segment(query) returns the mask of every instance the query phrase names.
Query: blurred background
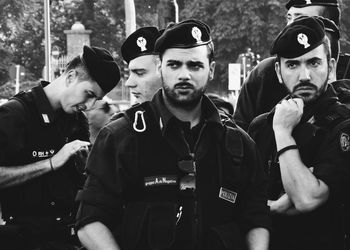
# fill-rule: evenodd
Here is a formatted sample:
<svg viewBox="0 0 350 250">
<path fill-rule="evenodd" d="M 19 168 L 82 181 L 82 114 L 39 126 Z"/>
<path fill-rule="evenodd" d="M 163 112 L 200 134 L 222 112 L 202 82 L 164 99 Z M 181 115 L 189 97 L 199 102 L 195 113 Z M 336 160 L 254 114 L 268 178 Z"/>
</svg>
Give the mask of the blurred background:
<svg viewBox="0 0 350 250">
<path fill-rule="evenodd" d="M 179 21 L 189 18 L 197 18 L 207 23 L 211 28 L 215 46 L 215 60 L 217 64 L 214 80 L 210 83 L 209 92 L 228 97 L 232 93 L 239 90 L 240 85 L 252 67 L 261 60 L 269 56 L 269 50 L 272 40 L 285 25 L 285 1 L 281 0 L 133 0 L 51 0 L 0 0 L 0 103 L 4 101 L 19 91 L 28 89 L 35 85 L 40 79 L 45 79 L 45 27 L 44 23 L 45 15 L 44 7 L 48 5 L 49 12 L 50 42 L 50 79 L 59 76 L 64 68 L 65 63 L 74 56 L 80 53 L 84 44 L 106 48 L 112 52 L 122 69 L 122 82 L 107 96 L 122 109 L 130 104 L 130 95 L 123 83 L 128 76 L 127 65 L 121 60 L 120 47 L 126 36 L 136 28 L 150 25 L 165 28 L 169 21 L 175 21 L 175 15 Z M 350 53 L 350 0 L 342 0 L 341 5 L 342 16 L 341 29 L 341 52 Z M 228 77 L 231 73 L 236 80 L 233 88 Z M 234 63 L 240 67 L 229 67 L 230 63 Z M 132 20 L 130 25 L 130 7 Z"/>
</svg>

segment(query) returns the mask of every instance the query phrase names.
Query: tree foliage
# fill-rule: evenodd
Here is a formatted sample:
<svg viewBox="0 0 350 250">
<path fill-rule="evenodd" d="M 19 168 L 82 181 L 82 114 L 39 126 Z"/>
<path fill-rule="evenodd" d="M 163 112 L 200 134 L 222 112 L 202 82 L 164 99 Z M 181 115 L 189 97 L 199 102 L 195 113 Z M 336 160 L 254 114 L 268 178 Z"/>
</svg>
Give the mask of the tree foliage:
<svg viewBox="0 0 350 250">
<path fill-rule="evenodd" d="M 216 53 L 215 51 L 217 65 L 214 80 L 208 89 L 222 93 L 227 90 L 227 75 L 228 63 L 236 62 L 238 55 L 248 47 L 254 52 L 260 54 L 263 58 L 268 56 L 270 46 L 275 36 L 285 25 L 284 17 L 286 12 L 284 5 L 286 1 L 275 0 L 177 0 L 180 10 L 180 20 L 191 18 L 197 18 L 207 23 L 211 27 Z M 7 69 L 11 63 L 22 64 L 33 79 L 41 78 L 44 61 L 44 39 L 43 0 L 0 0 L 0 56 L 2 60 L 0 64 L 0 85 L 8 78 Z M 58 46 L 64 55 L 66 48 L 66 36 L 63 31 L 70 29 L 75 21 L 81 21 L 85 28 L 91 30 L 91 45 L 104 47 L 111 51 L 121 66 L 123 63 L 120 54 L 120 47 L 125 38 L 125 25 L 124 0 L 51 0 L 51 36 L 52 44 Z M 158 20 L 157 6 L 160 0 L 135 0 L 137 27 L 157 25 Z M 342 51 L 350 52 L 350 0 L 342 0 L 342 36 L 341 41 Z"/>
<path fill-rule="evenodd" d="M 340 27 L 341 31 L 341 36 L 340 40 L 341 44 L 341 51 L 344 52 L 350 53 L 350 17 L 349 19 L 350 13 L 350 0 L 343 0 L 341 3 L 341 12 L 342 10 L 341 19 L 341 23 Z"/>
<path fill-rule="evenodd" d="M 276 35 L 284 25 L 284 7 L 281 1 L 273 0 L 261 0 L 257 1 L 245 0 L 210 0 L 206 1 L 194 0 L 189 0 L 185 2 L 185 8 L 181 13 L 183 19 L 188 18 L 197 18 L 204 21 L 211 27 L 213 40 L 215 45 L 215 54 L 216 68 L 215 77 L 209 90 L 214 90 L 220 92 L 224 92 L 227 88 L 228 68 L 227 64 L 235 62 L 239 54 L 243 52 L 247 47 L 251 48 L 253 52 L 258 53 L 264 57 L 268 56 L 270 45 Z"/>
<path fill-rule="evenodd" d="M 13 58 L 13 54 L 9 47 L 6 46 L 6 41 L 9 39 L 14 37 L 20 32 L 22 24 L 23 24 L 22 19 L 24 11 L 26 8 L 26 0 L 2 0 L 0 3 L 0 59 L 1 57 L 0 66 L 0 85 L 4 84 L 9 78 L 8 72 L 8 68 L 10 67 Z"/>
</svg>

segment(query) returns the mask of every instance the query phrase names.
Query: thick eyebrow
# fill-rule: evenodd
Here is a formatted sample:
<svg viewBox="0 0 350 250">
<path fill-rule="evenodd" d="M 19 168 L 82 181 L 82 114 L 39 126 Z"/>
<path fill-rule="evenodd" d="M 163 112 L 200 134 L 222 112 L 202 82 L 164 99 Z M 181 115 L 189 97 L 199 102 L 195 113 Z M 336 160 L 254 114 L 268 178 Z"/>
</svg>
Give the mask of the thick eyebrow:
<svg viewBox="0 0 350 250">
<path fill-rule="evenodd" d="M 174 63 L 179 64 L 182 62 L 180 60 L 170 59 L 165 62 L 170 63 Z"/>
<path fill-rule="evenodd" d="M 316 57 L 314 57 L 307 60 L 307 62 L 321 61 L 322 61 L 322 58 Z"/>
<path fill-rule="evenodd" d="M 190 67 L 197 66 L 202 66 L 205 64 L 203 62 L 199 61 L 190 61 L 186 64 Z"/>
<path fill-rule="evenodd" d="M 315 57 L 310 58 L 306 60 L 307 63 L 315 61 L 322 61 L 322 58 L 318 57 L 315 56 Z M 297 60 L 289 59 L 284 62 L 286 64 L 292 63 L 295 64 L 299 64 L 301 63 L 300 60 Z"/>
<path fill-rule="evenodd" d="M 284 62 L 286 64 L 300 64 L 300 61 L 298 60 L 289 59 Z"/>
</svg>

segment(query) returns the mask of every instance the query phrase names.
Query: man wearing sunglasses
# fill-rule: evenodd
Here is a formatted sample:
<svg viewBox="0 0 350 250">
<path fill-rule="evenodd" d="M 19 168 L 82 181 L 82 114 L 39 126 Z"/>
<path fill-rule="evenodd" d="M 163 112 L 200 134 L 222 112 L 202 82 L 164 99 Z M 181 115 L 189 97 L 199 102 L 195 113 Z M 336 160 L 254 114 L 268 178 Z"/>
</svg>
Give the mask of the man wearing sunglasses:
<svg viewBox="0 0 350 250">
<path fill-rule="evenodd" d="M 157 92 L 152 100 L 127 110 L 124 116 L 108 124 L 99 134 L 92 149 L 87 165 L 89 176 L 84 188 L 77 197 L 81 202 L 77 218 L 78 237 L 87 249 L 252 249 L 267 249 L 269 220 L 266 196 L 266 181 L 254 143 L 243 131 L 230 122 L 221 120 L 217 109 L 204 93 L 208 83 L 214 74 L 213 47 L 209 27 L 198 20 L 186 20 L 167 28 L 156 42 L 155 49 L 159 54 L 161 62 L 158 67 L 162 80 L 162 89 Z"/>
</svg>

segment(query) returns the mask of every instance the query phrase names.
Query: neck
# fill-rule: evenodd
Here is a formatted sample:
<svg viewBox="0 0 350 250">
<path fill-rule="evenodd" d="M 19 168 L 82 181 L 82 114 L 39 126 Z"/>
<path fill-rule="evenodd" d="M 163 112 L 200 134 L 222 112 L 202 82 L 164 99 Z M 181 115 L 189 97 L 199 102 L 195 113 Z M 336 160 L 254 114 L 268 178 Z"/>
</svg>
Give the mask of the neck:
<svg viewBox="0 0 350 250">
<path fill-rule="evenodd" d="M 179 107 L 175 106 L 169 102 L 167 98 L 163 92 L 163 97 L 164 103 L 165 105 L 172 114 L 178 119 L 185 122 L 190 122 L 191 124 L 191 128 L 195 126 L 200 122 L 201 114 L 201 100 L 194 108 L 190 109 L 186 109 Z"/>
<path fill-rule="evenodd" d="M 60 98 L 63 88 L 64 85 L 62 84 L 65 84 L 64 79 L 64 74 L 63 74 L 45 87 L 44 86 L 44 91 L 54 111 L 56 111 L 62 108 L 60 100 Z"/>
</svg>

